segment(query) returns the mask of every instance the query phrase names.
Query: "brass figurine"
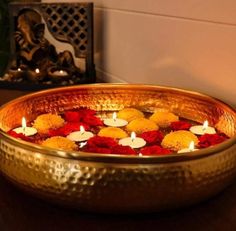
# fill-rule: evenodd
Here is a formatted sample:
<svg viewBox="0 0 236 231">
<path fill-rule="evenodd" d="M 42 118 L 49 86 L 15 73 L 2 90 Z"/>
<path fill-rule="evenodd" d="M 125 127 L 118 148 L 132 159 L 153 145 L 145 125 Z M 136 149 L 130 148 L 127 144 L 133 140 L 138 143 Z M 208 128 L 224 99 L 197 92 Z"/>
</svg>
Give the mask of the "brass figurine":
<svg viewBox="0 0 236 231">
<path fill-rule="evenodd" d="M 69 85 L 81 83 L 89 83 L 95 81 L 95 68 L 93 62 L 93 38 L 92 17 L 93 3 L 67 3 L 57 4 L 29 3 L 25 4 L 13 3 L 9 5 L 13 15 L 12 48 L 13 57 L 9 63 L 8 71 L 3 78 L 0 77 L 0 82 L 5 81 L 13 83 L 22 84 L 29 83 L 39 85 Z M 72 49 L 68 48 L 63 49 L 65 43 L 72 45 Z"/>
</svg>

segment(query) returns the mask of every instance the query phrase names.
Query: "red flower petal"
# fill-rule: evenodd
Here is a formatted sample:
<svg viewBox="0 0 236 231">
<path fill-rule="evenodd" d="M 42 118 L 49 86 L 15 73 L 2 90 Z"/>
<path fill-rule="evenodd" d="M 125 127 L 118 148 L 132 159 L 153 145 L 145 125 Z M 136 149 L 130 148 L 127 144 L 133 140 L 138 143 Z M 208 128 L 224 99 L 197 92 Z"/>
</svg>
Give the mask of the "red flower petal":
<svg viewBox="0 0 236 231">
<path fill-rule="evenodd" d="M 104 125 L 102 120 L 94 115 L 92 115 L 88 114 L 84 116 L 81 121 L 82 121 L 87 124 L 91 126 L 102 126 Z"/>
<path fill-rule="evenodd" d="M 172 153 L 170 150 L 163 148 L 157 145 L 152 145 L 154 146 L 145 147 L 140 150 L 140 153 L 143 155 L 164 155 Z"/>
<path fill-rule="evenodd" d="M 76 131 L 80 131 L 80 126 L 83 126 L 85 130 L 89 130 L 90 127 L 86 124 L 82 123 L 67 123 L 60 129 L 64 132 L 63 133 L 65 136 L 70 134 L 72 132 Z"/>
<path fill-rule="evenodd" d="M 87 124 L 83 123 L 82 123 L 69 122 L 67 123 L 62 127 L 57 129 L 53 129 L 49 130 L 49 134 L 48 134 L 50 137 L 55 136 L 66 136 L 70 134 L 72 132 L 76 131 L 80 131 L 80 126 L 83 126 L 85 130 L 89 130 L 90 128 Z"/>
<path fill-rule="evenodd" d="M 80 121 L 82 117 L 80 113 L 76 111 L 66 111 L 64 115 L 66 121 L 69 122 L 78 122 Z"/>
<path fill-rule="evenodd" d="M 190 122 L 182 121 L 175 121 L 177 122 L 172 122 L 170 126 L 172 130 L 176 131 L 179 130 L 189 130 L 192 125 L 193 124 L 188 123 Z"/>
<path fill-rule="evenodd" d="M 117 145 L 118 145 L 117 140 L 116 142 L 113 138 L 107 137 L 93 136 L 95 137 L 91 137 L 87 142 L 87 146 L 90 147 L 94 147 L 109 148 L 109 149 Z"/>
<path fill-rule="evenodd" d="M 56 129 L 51 129 L 48 131 L 48 135 L 49 137 L 58 136 L 64 136 L 62 134 L 62 130 L 61 132 L 60 128 Z"/>
<path fill-rule="evenodd" d="M 15 131 L 11 130 L 6 133 L 12 136 L 12 137 L 21 139 L 25 141 L 32 142 L 33 141 L 32 138 L 29 137 L 24 135 L 23 133 L 16 133 Z"/>
<path fill-rule="evenodd" d="M 210 146 L 218 144 L 224 141 L 229 138 L 224 134 L 205 134 L 199 137 L 199 141 L 198 146 L 201 148 L 206 148 Z"/>
<path fill-rule="evenodd" d="M 86 147 L 83 151 L 87 152 L 96 153 L 110 154 L 111 153 L 111 149 L 110 148 L 100 147 L 92 146 L 88 146 L 90 147 Z"/>
<path fill-rule="evenodd" d="M 128 146 L 117 145 L 117 146 L 112 147 L 111 149 L 111 153 L 114 154 L 136 154 L 135 150 Z"/>
<path fill-rule="evenodd" d="M 147 131 L 149 132 L 145 132 L 140 135 L 140 137 L 144 139 L 148 144 L 152 144 L 156 143 L 160 144 L 163 139 L 164 136 L 163 135 L 160 131 Z"/>
<path fill-rule="evenodd" d="M 90 109 L 84 108 L 82 108 L 77 111 L 66 111 L 64 114 L 65 120 L 68 122 L 78 122 L 82 121 L 84 117 L 89 116 L 94 116 L 96 113 L 96 111 Z"/>
</svg>

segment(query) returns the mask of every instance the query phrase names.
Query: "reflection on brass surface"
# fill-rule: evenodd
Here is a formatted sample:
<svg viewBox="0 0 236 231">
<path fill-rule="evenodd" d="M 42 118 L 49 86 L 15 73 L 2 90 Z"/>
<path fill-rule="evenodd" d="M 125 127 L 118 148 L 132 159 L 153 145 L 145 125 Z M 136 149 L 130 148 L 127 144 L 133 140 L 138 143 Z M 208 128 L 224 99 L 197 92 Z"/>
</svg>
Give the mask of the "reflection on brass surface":
<svg viewBox="0 0 236 231">
<path fill-rule="evenodd" d="M 55 89 L 40 92 L 22 97 L 10 102 L 0 109 L 0 147 L 1 151 L 0 158 L 0 167 L 3 174 L 18 186 L 33 194 L 56 203 L 74 207 L 83 210 L 101 212 L 140 212 L 159 211 L 189 205 L 210 197 L 226 187 L 236 175 L 236 111 L 220 101 L 204 95 L 177 89 L 146 85 L 137 85 L 99 84 L 97 85 L 86 85 Z M 227 134 L 231 138 L 219 145 L 191 153 L 152 157 L 130 157 L 118 155 L 114 155 L 59 151 L 35 145 L 9 137 L 5 131 L 20 125 L 22 116 L 26 117 L 28 121 L 34 119 L 37 115 L 47 112 L 61 112 L 75 108 L 88 107 L 101 112 L 119 110 L 125 107 L 134 107 L 142 111 L 151 112 L 158 108 L 167 108 L 178 116 L 197 121 L 201 123 L 207 119 L 210 125 Z"/>
</svg>

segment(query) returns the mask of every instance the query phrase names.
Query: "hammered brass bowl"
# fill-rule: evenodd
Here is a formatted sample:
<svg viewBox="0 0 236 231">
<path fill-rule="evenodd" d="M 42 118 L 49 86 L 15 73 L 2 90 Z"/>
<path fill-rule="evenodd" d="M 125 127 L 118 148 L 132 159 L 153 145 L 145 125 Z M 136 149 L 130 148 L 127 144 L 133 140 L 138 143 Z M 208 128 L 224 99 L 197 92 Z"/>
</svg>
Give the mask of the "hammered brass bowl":
<svg viewBox="0 0 236 231">
<path fill-rule="evenodd" d="M 97 84 L 99 85 L 85 85 L 53 89 L 35 93 L 14 100 L 0 108 L 0 163 L 1 172 L 13 183 L 26 191 L 49 201 L 77 208 L 81 210 L 100 212 L 145 212 L 158 211 L 190 205 L 208 198 L 217 193 L 227 186 L 236 175 L 236 113 L 234 109 L 220 101 L 208 96 L 193 92 L 173 88 L 145 85 Z M 86 107 L 102 112 L 116 111 L 128 107 L 134 107 L 145 112 L 152 112 L 158 108 L 168 109 L 179 116 L 202 123 L 207 119 L 210 124 L 226 134 L 231 138 L 224 142 L 211 148 L 203 149 L 192 153 L 176 154 L 165 156 L 147 157 L 99 154 L 76 152 L 69 152 L 47 148 L 19 140 L 7 135 L 6 131 L 20 125 L 23 115 L 30 121 L 34 120 L 39 114 L 51 112 L 61 112 L 75 108 Z"/>
</svg>

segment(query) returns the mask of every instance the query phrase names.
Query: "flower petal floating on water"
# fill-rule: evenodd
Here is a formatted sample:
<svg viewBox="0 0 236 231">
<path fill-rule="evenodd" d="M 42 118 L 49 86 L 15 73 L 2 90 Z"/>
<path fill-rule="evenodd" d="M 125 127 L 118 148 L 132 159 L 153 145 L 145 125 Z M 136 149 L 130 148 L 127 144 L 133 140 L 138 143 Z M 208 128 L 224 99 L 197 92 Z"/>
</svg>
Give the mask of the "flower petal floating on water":
<svg viewBox="0 0 236 231">
<path fill-rule="evenodd" d="M 133 155 L 136 154 L 135 150 L 133 149 L 129 146 L 118 145 L 111 148 L 111 153 L 114 154 L 129 154 Z"/>
<path fill-rule="evenodd" d="M 162 141 L 164 137 L 162 133 L 159 131 L 147 131 L 149 132 L 145 132 L 140 135 L 140 137 L 144 139 L 147 143 L 148 144 L 152 144 L 156 143 L 160 144 Z"/>
<path fill-rule="evenodd" d="M 7 132 L 9 135 L 15 138 L 18 138 L 24 140 L 24 141 L 33 142 L 33 139 L 27 136 L 26 136 L 22 133 L 16 133 L 15 131 L 11 130 Z"/>
<path fill-rule="evenodd" d="M 105 137 L 95 136 L 91 138 L 87 141 L 87 146 L 90 147 L 95 147 L 93 146 L 98 147 L 107 148 L 111 148 L 119 144 L 117 142 L 115 139 L 109 137 Z"/>
<path fill-rule="evenodd" d="M 193 124 L 188 123 L 190 122 L 182 121 L 174 121 L 176 122 L 172 122 L 170 126 L 172 130 L 176 131 L 179 130 L 189 130 L 192 125 Z"/>
<path fill-rule="evenodd" d="M 86 131 L 90 129 L 89 125 L 88 125 L 84 123 L 76 122 L 78 123 L 73 122 L 69 122 L 67 123 L 62 127 L 57 129 L 53 129 L 49 130 L 49 133 L 48 133 L 50 137 L 55 136 L 66 136 L 75 131 L 80 131 L 80 126 L 84 126 L 83 127 Z"/>
<path fill-rule="evenodd" d="M 170 150 L 163 148 L 157 145 L 152 145 L 154 146 L 150 146 L 142 148 L 140 152 L 143 155 L 164 155 L 172 153 Z"/>
<path fill-rule="evenodd" d="M 224 134 L 205 134 L 199 137 L 199 141 L 198 146 L 202 148 L 207 148 L 207 147 L 221 143 L 227 139 L 229 138 Z"/>
</svg>

